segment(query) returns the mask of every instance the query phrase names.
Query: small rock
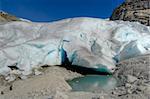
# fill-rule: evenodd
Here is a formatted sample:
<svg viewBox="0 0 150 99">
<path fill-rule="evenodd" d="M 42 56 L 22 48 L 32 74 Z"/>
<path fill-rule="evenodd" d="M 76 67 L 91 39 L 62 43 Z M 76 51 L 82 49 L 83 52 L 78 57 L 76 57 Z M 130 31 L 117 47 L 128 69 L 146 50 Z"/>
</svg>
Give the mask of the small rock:
<svg viewBox="0 0 150 99">
<path fill-rule="evenodd" d="M 23 75 L 20 75 L 20 78 L 23 80 L 27 79 L 27 76 Z"/>
<path fill-rule="evenodd" d="M 127 75 L 127 81 L 128 83 L 132 83 L 138 80 L 137 79 L 135 76 Z"/>
<path fill-rule="evenodd" d="M 12 82 L 12 81 L 16 80 L 16 76 L 14 75 L 10 75 L 5 78 L 5 80 L 9 81 L 7 82 Z"/>
<path fill-rule="evenodd" d="M 127 94 L 131 94 L 132 92 L 129 88 L 127 91 Z"/>
<path fill-rule="evenodd" d="M 43 73 L 39 71 L 40 70 L 35 69 L 34 72 L 35 75 L 41 75 Z"/>
<path fill-rule="evenodd" d="M 14 88 L 13 87 L 12 85 L 9 87 L 10 91 Z"/>
<path fill-rule="evenodd" d="M 57 91 L 54 97 L 54 99 L 68 99 L 68 97 L 65 93 Z"/>
<path fill-rule="evenodd" d="M 17 70 L 12 70 L 11 73 L 12 74 L 20 75 L 21 73 L 21 71 Z"/>
<path fill-rule="evenodd" d="M 137 89 L 139 91 L 144 91 L 146 88 L 143 86 L 138 86 Z"/>
<path fill-rule="evenodd" d="M 145 92 L 150 96 L 150 87 L 147 87 Z"/>
<path fill-rule="evenodd" d="M 5 92 L 1 91 L 1 95 L 5 94 L 3 93 Z"/>
<path fill-rule="evenodd" d="M 125 85 L 126 88 L 131 88 L 133 86 L 131 84 L 127 83 Z"/>
</svg>

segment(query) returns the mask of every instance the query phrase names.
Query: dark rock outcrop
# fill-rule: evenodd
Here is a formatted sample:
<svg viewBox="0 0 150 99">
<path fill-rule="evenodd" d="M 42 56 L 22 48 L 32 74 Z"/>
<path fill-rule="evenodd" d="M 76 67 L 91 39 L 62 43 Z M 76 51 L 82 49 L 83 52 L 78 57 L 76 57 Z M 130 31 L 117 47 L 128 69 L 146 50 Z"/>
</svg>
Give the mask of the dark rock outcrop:
<svg viewBox="0 0 150 99">
<path fill-rule="evenodd" d="M 140 22 L 140 23 L 145 25 L 150 26 L 150 0 L 127 0 L 116 9 L 114 11 L 111 17 L 110 16 L 110 20 L 118 20 L 131 21 L 135 21 Z"/>
<path fill-rule="evenodd" d="M 20 19 L 14 16 L 9 14 L 2 11 L 0 13 L 0 22 L 4 22 L 15 21 L 20 21 Z"/>
</svg>

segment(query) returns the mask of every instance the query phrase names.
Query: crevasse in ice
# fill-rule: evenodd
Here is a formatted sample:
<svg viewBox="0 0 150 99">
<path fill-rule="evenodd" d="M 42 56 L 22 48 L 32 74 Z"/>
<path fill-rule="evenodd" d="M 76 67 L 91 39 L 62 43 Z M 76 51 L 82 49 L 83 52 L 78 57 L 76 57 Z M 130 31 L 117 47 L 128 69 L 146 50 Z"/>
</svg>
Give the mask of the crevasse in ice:
<svg viewBox="0 0 150 99">
<path fill-rule="evenodd" d="M 11 71 L 10 66 L 16 65 L 23 75 L 27 75 L 31 73 L 32 69 L 44 65 L 61 65 L 66 63 L 64 62 L 68 62 L 72 65 L 75 65 L 94 69 L 100 72 L 106 71 L 104 72 L 113 72 L 116 62 L 133 57 L 140 55 L 149 53 L 150 49 L 150 27 L 142 25 L 138 23 L 118 21 L 111 21 L 102 19 L 92 18 L 71 18 L 55 22 L 45 23 L 37 23 L 28 21 L 24 22 L 15 22 L 1 23 L 0 26 L 0 75 L 8 75 Z"/>
</svg>

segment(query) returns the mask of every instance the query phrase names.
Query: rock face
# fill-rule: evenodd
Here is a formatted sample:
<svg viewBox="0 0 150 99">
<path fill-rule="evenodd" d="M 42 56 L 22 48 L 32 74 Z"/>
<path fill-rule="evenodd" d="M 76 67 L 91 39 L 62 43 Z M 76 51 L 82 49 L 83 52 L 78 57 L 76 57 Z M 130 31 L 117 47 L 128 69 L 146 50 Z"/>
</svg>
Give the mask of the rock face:
<svg viewBox="0 0 150 99">
<path fill-rule="evenodd" d="M 110 19 L 113 20 L 117 20 L 132 21 L 136 21 L 148 26 L 150 26 L 150 0 L 127 0 L 116 9 L 114 11 Z"/>
</svg>

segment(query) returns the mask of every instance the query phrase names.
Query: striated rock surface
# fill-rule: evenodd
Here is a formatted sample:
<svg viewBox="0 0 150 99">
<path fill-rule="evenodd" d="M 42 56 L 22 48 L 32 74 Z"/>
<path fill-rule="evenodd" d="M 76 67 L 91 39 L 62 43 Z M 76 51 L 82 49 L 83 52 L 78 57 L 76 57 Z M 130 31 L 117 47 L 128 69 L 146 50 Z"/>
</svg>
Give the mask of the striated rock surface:
<svg viewBox="0 0 150 99">
<path fill-rule="evenodd" d="M 114 11 L 111 17 L 109 18 L 112 20 L 117 20 L 132 21 L 136 21 L 148 26 L 150 26 L 150 0 L 127 0 L 116 9 Z"/>
</svg>

